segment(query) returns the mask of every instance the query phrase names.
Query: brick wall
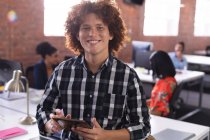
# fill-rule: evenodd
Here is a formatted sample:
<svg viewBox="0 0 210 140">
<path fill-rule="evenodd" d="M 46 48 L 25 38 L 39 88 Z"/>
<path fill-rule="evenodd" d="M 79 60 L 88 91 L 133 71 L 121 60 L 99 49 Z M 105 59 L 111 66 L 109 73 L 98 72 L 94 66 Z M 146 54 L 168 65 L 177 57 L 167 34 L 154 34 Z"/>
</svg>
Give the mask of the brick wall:
<svg viewBox="0 0 210 140">
<path fill-rule="evenodd" d="M 2 58 L 20 61 L 23 64 L 24 68 L 35 63 L 40 59 L 38 55 L 35 54 L 35 48 L 38 43 L 42 41 L 48 41 L 58 48 L 60 52 L 61 57 L 73 53 L 65 48 L 65 37 L 45 37 L 43 33 L 43 22 L 44 17 L 43 0 L 0 0 L 0 58 Z M 148 37 L 143 35 L 144 6 L 130 5 L 124 4 L 121 0 L 117 0 L 122 12 L 122 15 L 128 28 L 130 32 L 129 33 L 132 39 L 139 40 L 143 40 L 152 41 L 156 50 L 159 49 L 163 49 L 167 51 L 172 51 L 174 44 L 178 41 L 183 40 L 186 44 L 186 52 L 189 53 L 196 49 L 204 49 L 206 45 L 210 44 L 210 37 L 194 37 L 193 34 L 194 8 L 195 10 L 195 0 L 182 0 L 182 3 L 185 4 L 185 8 L 181 8 L 180 22 L 179 31 L 179 35 L 175 37 L 158 37 L 152 36 Z M 122 61 L 131 62 L 132 48 L 128 43 L 121 51 L 118 56 Z M 17 21 L 12 23 L 7 20 L 7 14 L 10 10 L 14 10 L 17 14 Z"/>
</svg>

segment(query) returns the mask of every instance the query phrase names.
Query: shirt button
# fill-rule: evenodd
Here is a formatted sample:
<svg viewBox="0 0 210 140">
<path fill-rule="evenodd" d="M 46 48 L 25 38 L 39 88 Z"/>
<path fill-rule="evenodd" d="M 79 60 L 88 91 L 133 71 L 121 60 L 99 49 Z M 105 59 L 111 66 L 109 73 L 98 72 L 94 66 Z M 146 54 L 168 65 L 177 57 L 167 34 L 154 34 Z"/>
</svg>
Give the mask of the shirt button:
<svg viewBox="0 0 210 140">
<path fill-rule="evenodd" d="M 94 74 L 92 77 L 93 78 L 95 78 Z"/>
<path fill-rule="evenodd" d="M 92 95 L 88 96 L 91 98 L 92 98 Z"/>
<path fill-rule="evenodd" d="M 87 117 L 90 117 L 90 114 L 87 114 Z"/>
</svg>

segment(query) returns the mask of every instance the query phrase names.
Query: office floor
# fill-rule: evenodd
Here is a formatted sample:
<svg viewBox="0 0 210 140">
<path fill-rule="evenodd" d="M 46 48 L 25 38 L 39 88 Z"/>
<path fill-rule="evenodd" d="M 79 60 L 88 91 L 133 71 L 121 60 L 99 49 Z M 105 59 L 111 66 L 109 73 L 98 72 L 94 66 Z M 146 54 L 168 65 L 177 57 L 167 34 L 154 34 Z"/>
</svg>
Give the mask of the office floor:
<svg viewBox="0 0 210 140">
<path fill-rule="evenodd" d="M 202 111 L 201 111 L 190 117 L 184 120 L 185 121 L 189 122 L 203 125 L 208 126 L 210 127 L 210 93 L 205 93 L 204 91 L 203 95 L 202 104 Z M 184 103 L 190 106 L 190 108 L 185 110 L 185 112 L 180 112 L 183 113 L 184 113 L 188 111 L 194 107 L 198 106 L 198 99 L 199 93 L 197 91 L 183 90 L 181 93 L 180 97 L 184 100 Z"/>
</svg>

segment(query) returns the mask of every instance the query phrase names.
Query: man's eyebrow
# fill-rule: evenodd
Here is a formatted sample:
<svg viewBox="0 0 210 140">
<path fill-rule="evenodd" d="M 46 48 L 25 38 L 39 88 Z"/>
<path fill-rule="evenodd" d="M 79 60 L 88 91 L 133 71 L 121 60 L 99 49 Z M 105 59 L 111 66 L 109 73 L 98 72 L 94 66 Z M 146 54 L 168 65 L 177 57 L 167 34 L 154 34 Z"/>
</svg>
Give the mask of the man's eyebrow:
<svg viewBox="0 0 210 140">
<path fill-rule="evenodd" d="M 91 26 L 88 24 L 81 24 L 81 26 Z"/>
</svg>

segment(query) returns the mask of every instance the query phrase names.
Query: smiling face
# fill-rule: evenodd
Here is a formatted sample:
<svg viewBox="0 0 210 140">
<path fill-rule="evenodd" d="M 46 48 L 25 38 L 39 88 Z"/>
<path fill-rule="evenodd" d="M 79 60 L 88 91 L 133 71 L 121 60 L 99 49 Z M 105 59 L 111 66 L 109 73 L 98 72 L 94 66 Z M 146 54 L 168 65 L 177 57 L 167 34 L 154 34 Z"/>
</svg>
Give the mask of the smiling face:
<svg viewBox="0 0 210 140">
<path fill-rule="evenodd" d="M 99 18 L 98 18 L 96 14 L 91 13 L 87 15 L 86 15 L 81 25 L 79 30 L 78 37 L 77 37 L 81 44 L 84 50 L 85 55 L 92 55 L 90 56 L 97 55 L 108 56 L 109 50 L 109 41 L 113 38 L 109 31 L 108 26 Z"/>
<path fill-rule="evenodd" d="M 180 44 L 176 44 L 175 47 L 175 51 L 176 55 L 178 58 L 182 58 L 183 50 L 182 46 Z"/>
<path fill-rule="evenodd" d="M 46 55 L 45 60 L 48 64 L 53 65 L 55 65 L 59 63 L 59 60 L 58 53 L 56 50 L 56 52 L 50 55 Z"/>
</svg>

